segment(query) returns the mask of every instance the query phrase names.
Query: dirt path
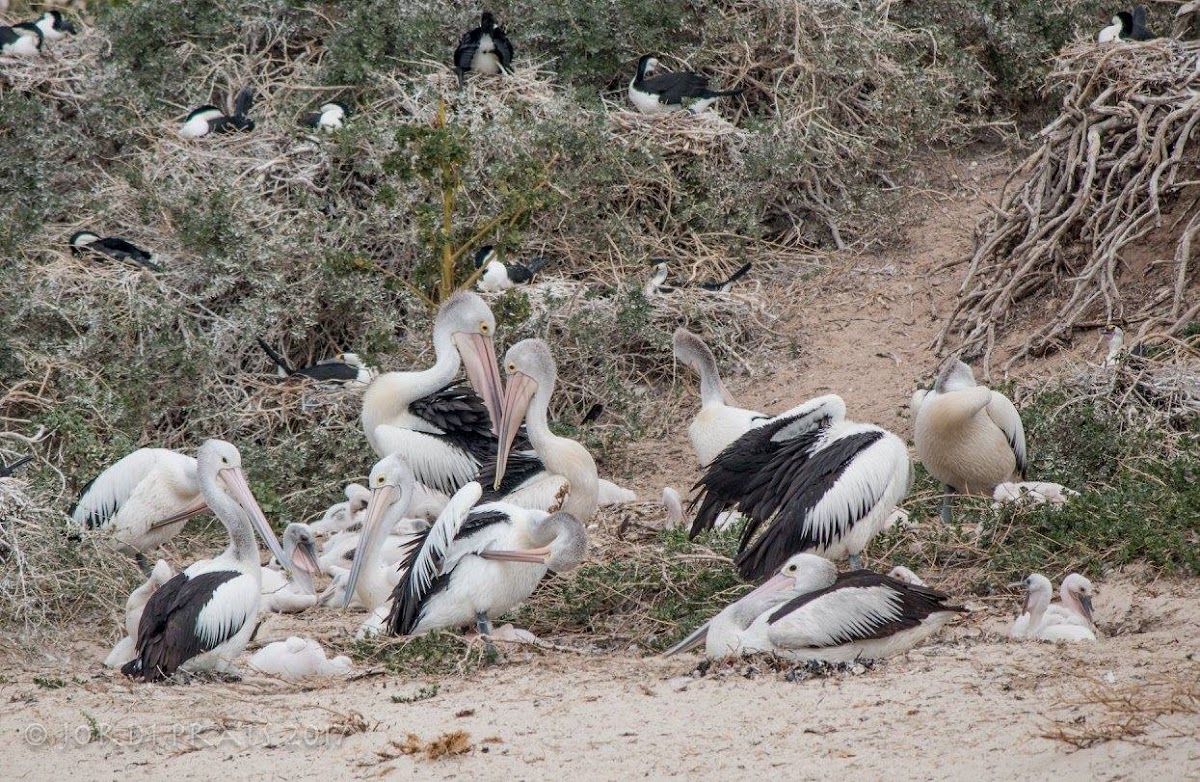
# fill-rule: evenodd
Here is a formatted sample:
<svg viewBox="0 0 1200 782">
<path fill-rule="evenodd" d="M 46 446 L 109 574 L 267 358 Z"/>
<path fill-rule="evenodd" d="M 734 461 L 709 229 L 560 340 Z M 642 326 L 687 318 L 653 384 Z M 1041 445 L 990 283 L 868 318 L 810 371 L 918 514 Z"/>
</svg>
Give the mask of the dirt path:
<svg viewBox="0 0 1200 782">
<path fill-rule="evenodd" d="M 1151 583 L 1134 602 L 1134 579 L 1114 577 L 1099 582 L 1098 619 L 1109 637 L 1094 645 L 1065 647 L 1005 640 L 1010 604 L 986 604 L 935 642 L 873 669 L 793 682 L 774 670 L 748 674 L 746 665 L 689 679 L 696 660 L 517 650 L 505 663 L 464 675 L 402 682 L 387 674 L 302 688 L 252 674 L 240 683 L 169 687 L 134 685 L 99 668 L 102 647 L 88 636 L 51 647 L 44 658 L 0 657 L 0 778 L 143 779 L 169 773 L 176 779 L 443 776 L 497 779 L 676 777 L 720 780 L 761 776 L 815 779 L 837 774 L 869 779 L 1199 779 L 1200 584 L 1195 581 Z M 1003 160 L 978 165 L 932 160 L 928 190 L 913 197 L 903 221 L 908 241 L 896 252 L 841 258 L 793 303 L 800 354 L 769 377 L 729 379 L 731 388 L 745 406 L 776 411 L 817 393 L 838 391 L 857 417 L 909 434 L 906 407 L 909 394 L 937 363 L 927 348 L 956 291 L 957 275 L 932 276 L 931 269 L 968 251 L 975 223 L 1004 172 Z M 690 485 L 693 460 L 682 431 L 669 441 L 634 445 L 630 480 L 648 499 L 664 484 Z M 467 753 L 435 760 L 402 754 L 396 746 L 410 731 L 426 741 L 460 730 L 469 734 Z M 343 632 L 355 623 L 324 611 L 316 617 L 270 619 L 263 641 L 334 625 Z M 436 684 L 432 698 L 405 702 Z M 1077 748 L 1056 733 L 1093 746 Z M 1177 713 L 1164 708 L 1172 692 Z"/>
</svg>

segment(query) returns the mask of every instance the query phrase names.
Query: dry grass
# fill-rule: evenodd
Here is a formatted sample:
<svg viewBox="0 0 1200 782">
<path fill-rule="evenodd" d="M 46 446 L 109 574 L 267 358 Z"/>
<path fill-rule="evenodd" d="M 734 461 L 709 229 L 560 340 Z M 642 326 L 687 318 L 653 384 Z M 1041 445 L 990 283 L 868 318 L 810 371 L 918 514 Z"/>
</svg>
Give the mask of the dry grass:
<svg viewBox="0 0 1200 782">
<path fill-rule="evenodd" d="M 1146 336 L 1140 343 L 1144 352 L 1141 356 L 1123 354 L 1113 366 L 1091 367 L 1075 379 L 1082 396 L 1108 407 L 1126 426 L 1152 430 L 1187 431 L 1200 417 L 1200 335 L 1181 340 L 1159 333 Z"/>
<path fill-rule="evenodd" d="M 1044 354 L 1067 342 L 1078 329 L 1107 321 L 1121 322 L 1141 340 L 1152 334 L 1177 338 L 1200 313 L 1191 248 L 1200 230 L 1196 151 L 1189 143 L 1200 114 L 1200 74 L 1194 67 L 1200 43 L 1161 39 L 1147 43 L 1099 47 L 1088 42 L 1062 51 L 1049 78 L 1048 89 L 1064 92 L 1060 116 L 1040 132 L 1038 146 L 1011 175 L 997 209 L 979 226 L 979 238 L 960 290 L 959 303 L 935 343 L 939 350 L 960 341 L 960 349 L 991 362 L 998 332 L 1023 313 L 1022 302 L 1048 291 L 1057 299 L 1056 312 L 1012 353 L 1004 369 L 1027 357 Z M 1153 259 L 1148 266 L 1136 266 L 1133 256 L 1142 246 L 1153 253 L 1158 236 L 1174 236 L 1172 257 Z"/>
<path fill-rule="evenodd" d="M 1182 737 L 1194 736 L 1195 721 L 1191 720 L 1171 722 L 1170 717 L 1200 715 L 1200 666 L 1185 664 L 1181 671 L 1156 676 L 1149 680 L 1114 687 L 1096 679 L 1080 696 L 1062 701 L 1059 705 L 1083 714 L 1067 719 L 1054 719 L 1045 729 L 1041 736 L 1082 749 L 1113 741 L 1126 741 L 1156 745 L 1142 738 L 1154 726 L 1166 731 L 1164 735 Z"/>
</svg>

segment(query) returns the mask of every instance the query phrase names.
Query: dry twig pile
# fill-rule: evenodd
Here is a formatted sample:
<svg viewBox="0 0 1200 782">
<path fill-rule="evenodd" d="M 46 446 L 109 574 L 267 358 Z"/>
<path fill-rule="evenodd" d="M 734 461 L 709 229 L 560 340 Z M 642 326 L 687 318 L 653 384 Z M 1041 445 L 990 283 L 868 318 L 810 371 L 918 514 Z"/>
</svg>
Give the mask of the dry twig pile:
<svg viewBox="0 0 1200 782">
<path fill-rule="evenodd" d="M 1061 115 L 1040 133 L 1040 144 L 1012 174 L 998 209 L 984 222 L 960 292 L 959 304 L 939 336 L 935 347 L 944 348 L 954 335 L 962 334 L 962 349 L 990 363 L 998 330 L 1016 316 L 1015 307 L 1048 288 L 1062 291 L 1062 302 L 1052 318 L 1017 349 L 1004 368 L 1026 357 L 1045 353 L 1069 340 L 1076 329 L 1113 319 L 1138 326 L 1138 340 L 1153 332 L 1177 336 L 1200 312 L 1191 247 L 1200 230 L 1200 191 L 1196 190 L 1197 159 L 1189 140 L 1200 117 L 1200 42 L 1160 41 L 1102 48 L 1086 43 L 1062 52 L 1049 79 L 1049 88 L 1064 91 Z M 1139 264 L 1132 251 L 1152 241 L 1159 232 L 1175 237 L 1172 257 Z"/>
</svg>

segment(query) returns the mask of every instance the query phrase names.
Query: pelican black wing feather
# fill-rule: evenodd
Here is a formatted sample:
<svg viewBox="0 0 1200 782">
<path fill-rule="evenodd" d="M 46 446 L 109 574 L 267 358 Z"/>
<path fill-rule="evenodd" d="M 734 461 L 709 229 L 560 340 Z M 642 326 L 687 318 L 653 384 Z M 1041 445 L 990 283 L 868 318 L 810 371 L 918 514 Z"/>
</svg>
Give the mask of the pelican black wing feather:
<svg viewBox="0 0 1200 782">
<path fill-rule="evenodd" d="M 491 430 L 491 422 L 487 409 L 482 400 L 469 386 L 452 383 L 410 404 L 410 411 L 446 434 L 448 439 L 476 456 L 474 444 L 481 440 L 490 438 L 494 447 L 494 436 Z"/>
<path fill-rule="evenodd" d="M 736 564 L 743 577 L 755 581 L 763 579 L 780 569 L 791 555 L 810 550 L 827 548 L 865 517 L 878 501 L 878 497 L 863 497 L 861 503 L 846 508 L 836 524 L 814 524 L 810 515 L 858 454 L 884 437 L 879 430 L 845 436 L 819 450 L 781 449 L 762 472 L 752 477 L 738 506 L 752 521 L 742 539 Z M 773 521 L 759 538 L 750 544 L 751 527 L 772 519 Z"/>
<path fill-rule="evenodd" d="M 515 442 L 507 464 L 504 477 L 499 490 L 493 489 L 497 460 L 494 450 L 482 464 L 477 480 L 484 489 L 480 503 L 500 501 L 523 483 L 546 469 L 541 460 L 531 448 L 523 429 L 518 435 L 518 440 L 524 440 L 524 448 L 520 442 Z"/>
<path fill-rule="evenodd" d="M 421 590 L 415 574 L 415 565 L 425 541 L 432 530 L 432 526 L 412 538 L 410 545 L 398 567 L 404 574 L 392 593 L 392 606 L 385 625 L 393 635 L 410 635 L 420 622 L 424 606 L 437 594 L 448 587 L 450 578 L 449 573 L 442 573 L 435 577 L 426 590 Z M 508 517 L 504 512 L 484 510 L 470 513 L 453 539 L 457 541 L 467 538 L 495 524 L 507 521 Z M 442 563 L 438 562 L 436 567 L 441 568 Z"/>
<path fill-rule="evenodd" d="M 216 590 L 223 584 L 241 575 L 238 571 L 212 571 L 190 578 L 184 573 L 178 574 L 155 592 L 146 604 L 138 629 L 137 646 L 137 657 L 122 668 L 123 674 L 148 681 L 158 681 L 170 677 L 186 662 L 197 655 L 211 650 L 235 635 L 242 627 L 226 626 L 206 644 L 197 632 L 198 617 Z"/>
<path fill-rule="evenodd" d="M 779 607 L 768 618 L 768 624 L 774 624 L 804 606 L 840 590 L 859 589 L 891 592 L 893 597 L 888 602 L 888 610 L 877 612 L 863 612 L 855 615 L 839 629 L 829 645 L 834 646 L 850 643 L 884 638 L 918 626 L 932 614 L 939 612 L 966 612 L 965 608 L 946 604 L 952 598 L 945 593 L 927 587 L 914 585 L 866 570 L 858 570 L 842 574 L 828 587 L 798 596 Z"/>
</svg>

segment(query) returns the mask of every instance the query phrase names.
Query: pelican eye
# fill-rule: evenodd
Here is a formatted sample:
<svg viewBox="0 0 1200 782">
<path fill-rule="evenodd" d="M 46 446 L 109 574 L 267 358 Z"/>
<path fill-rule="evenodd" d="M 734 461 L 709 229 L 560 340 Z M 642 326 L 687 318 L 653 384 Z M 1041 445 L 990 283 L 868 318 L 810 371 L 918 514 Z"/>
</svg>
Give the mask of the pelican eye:
<svg viewBox="0 0 1200 782">
<path fill-rule="evenodd" d="M 485 322 L 481 322 L 479 328 L 481 334 L 487 335 L 490 330 L 490 326 Z"/>
<path fill-rule="evenodd" d="M 510 362 L 507 366 L 506 371 L 510 372 L 516 372 L 516 365 Z"/>
</svg>

